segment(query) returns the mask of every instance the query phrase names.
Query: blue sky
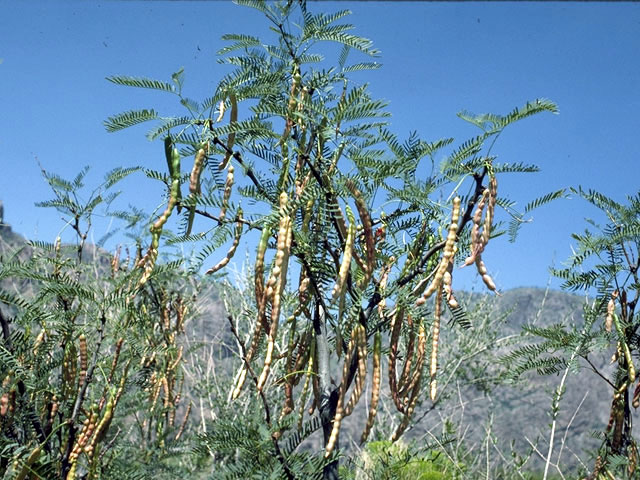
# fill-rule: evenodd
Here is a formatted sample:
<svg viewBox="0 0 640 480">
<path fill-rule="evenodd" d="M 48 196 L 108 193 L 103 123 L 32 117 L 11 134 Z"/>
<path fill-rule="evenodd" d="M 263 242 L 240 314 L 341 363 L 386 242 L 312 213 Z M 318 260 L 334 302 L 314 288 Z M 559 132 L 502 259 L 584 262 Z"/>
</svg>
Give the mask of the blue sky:
<svg viewBox="0 0 640 480">
<path fill-rule="evenodd" d="M 499 189 L 523 207 L 529 200 L 562 187 L 577 185 L 595 188 L 619 200 L 638 191 L 637 161 L 640 121 L 640 5 L 635 3 L 598 3 L 346 2 L 309 2 L 310 10 L 331 12 L 346 7 L 354 12 L 348 19 L 358 34 L 372 39 L 381 52 L 381 69 L 356 78 L 369 84 L 374 97 L 389 100 L 393 130 L 403 137 L 415 129 L 428 141 L 450 136 L 461 142 L 478 132 L 455 115 L 459 111 L 503 113 L 536 98 L 549 98 L 559 105 L 560 115 L 542 114 L 506 129 L 493 150 L 503 162 L 538 163 L 543 172 L 523 177 L 504 175 Z M 159 93 L 116 86 L 104 78 L 117 73 L 168 80 L 172 72 L 185 67 L 187 96 L 200 100 L 211 94 L 224 72 L 214 59 L 224 33 L 243 33 L 268 37 L 267 23 L 259 12 L 224 1 L 212 2 L 148 1 L 144 2 L 16 1 L 0 2 L 0 89 L 2 112 L 0 118 L 0 198 L 5 204 L 5 220 L 18 232 L 30 238 L 52 241 L 64 226 L 57 212 L 33 207 L 34 202 L 51 198 L 38 166 L 71 179 L 85 165 L 91 165 L 87 186 L 96 186 L 107 171 L 117 166 L 162 166 L 161 143 L 150 143 L 144 135 L 148 127 L 139 127 L 116 133 L 106 133 L 102 123 L 107 117 L 128 109 L 153 108 L 166 115 L 182 113 L 175 100 Z M 584 218 L 596 213 L 579 199 L 559 201 L 533 213 L 534 223 L 525 226 L 515 245 L 498 238 L 483 255 L 500 288 L 547 284 L 549 264 L 559 264 L 571 254 L 571 233 L 585 228 Z M 152 209 L 161 202 L 161 188 L 141 175 L 123 182 L 122 207 L 129 203 Z M 95 239 L 103 235 L 110 224 L 96 220 Z M 470 272 L 460 276 L 461 285 L 470 286 L 475 281 Z M 71 238 L 69 228 L 62 235 Z"/>
</svg>

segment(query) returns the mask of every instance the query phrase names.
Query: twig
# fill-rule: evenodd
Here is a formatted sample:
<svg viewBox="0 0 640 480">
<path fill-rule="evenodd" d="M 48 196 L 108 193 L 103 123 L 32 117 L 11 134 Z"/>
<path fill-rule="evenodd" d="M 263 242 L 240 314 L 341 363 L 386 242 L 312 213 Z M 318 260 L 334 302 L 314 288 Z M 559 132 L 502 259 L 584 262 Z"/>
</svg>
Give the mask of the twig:
<svg viewBox="0 0 640 480">
<path fill-rule="evenodd" d="M 231 315 L 226 315 L 231 328 L 231 331 L 241 348 L 242 359 L 245 364 L 250 375 L 256 386 L 258 385 L 258 379 L 247 358 L 246 349 L 240 338 Z M 277 438 L 272 433 L 271 438 L 273 443 L 276 455 L 276 457 L 281 464 L 288 479 L 291 480 L 295 480 L 295 477 L 291 471 L 284 456 L 281 451 Z M 263 390 L 261 388 L 258 392 L 262 402 L 265 413 L 265 421 L 270 429 L 272 428 L 270 408 Z"/>
</svg>

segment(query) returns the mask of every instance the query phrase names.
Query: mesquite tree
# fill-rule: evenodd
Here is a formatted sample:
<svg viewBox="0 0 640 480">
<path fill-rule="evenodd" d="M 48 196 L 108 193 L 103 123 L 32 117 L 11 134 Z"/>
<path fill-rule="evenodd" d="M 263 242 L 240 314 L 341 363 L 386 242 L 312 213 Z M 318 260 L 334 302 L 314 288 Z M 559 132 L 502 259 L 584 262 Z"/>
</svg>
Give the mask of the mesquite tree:
<svg viewBox="0 0 640 480">
<path fill-rule="evenodd" d="M 170 242 L 192 242 L 199 251 L 194 269 L 213 274 L 223 271 L 244 237 L 255 247 L 252 306 L 238 318 L 229 319 L 239 342 L 243 362 L 230 395 L 230 401 L 249 393 L 261 397 L 265 420 L 272 431 L 273 451 L 288 479 L 297 476 L 286 459 L 302 438 L 320 426 L 324 434 L 325 478 L 336 478 L 341 420 L 353 411 L 371 377 L 371 402 L 361 439 L 365 442 L 374 423 L 382 378 L 382 352 L 388 352 L 388 383 L 399 418 L 391 439 L 397 440 L 407 427 L 426 386 L 432 400 L 437 400 L 438 344 L 441 316 L 447 307 L 456 321 L 470 323 L 453 290 L 455 267 L 462 263 L 476 269 L 490 291 L 497 289 L 481 257 L 491 238 L 505 232 L 494 231 L 497 205 L 511 215 L 510 231 L 514 234 L 522 219 L 507 199 L 499 197 L 499 178 L 503 172 L 536 172 L 534 165 L 498 163 L 488 146 L 508 124 L 543 111 L 556 112 L 554 103 L 539 99 L 504 116 L 459 114 L 482 130 L 479 135 L 451 150 L 439 166 L 434 159 L 453 139 L 426 142 L 413 133 L 403 143 L 388 129 L 386 103 L 370 97 L 366 87 L 349 78 L 351 72 L 379 68 L 376 62 L 347 63 L 350 50 L 376 56 L 371 41 L 350 33 L 351 25 L 336 23 L 350 12 L 313 14 L 303 2 L 269 3 L 262 1 L 237 2 L 262 10 L 276 34 L 276 43 L 268 44 L 249 34 L 224 35 L 231 44 L 220 51 L 221 63 L 234 66 L 220 81 L 214 95 L 199 103 L 183 95 L 183 71 L 175 72 L 170 82 L 127 76 L 109 77 L 116 84 L 161 90 L 177 96 L 189 114 L 171 118 L 150 110 L 132 110 L 107 119 L 106 126 L 112 131 L 148 121 L 158 121 L 147 137 L 164 139 L 168 172 L 146 170 L 147 174 L 166 183 L 169 194 L 164 213 L 150 222 L 151 242 L 138 265 L 143 270 L 142 283 L 151 275 L 168 219 L 176 212 L 180 215 L 180 235 L 169 235 Z M 311 50 L 322 40 L 341 44 L 337 65 L 325 67 L 323 56 Z M 238 333 L 237 324 L 250 321 L 253 330 L 245 339 Z M 558 191 L 530 204 L 529 209 L 559 195 Z M 184 158 L 194 158 L 187 167 L 180 163 Z M 371 356 L 373 375 L 366 374 Z M 288 418 L 297 417 L 297 429 Z"/>
</svg>

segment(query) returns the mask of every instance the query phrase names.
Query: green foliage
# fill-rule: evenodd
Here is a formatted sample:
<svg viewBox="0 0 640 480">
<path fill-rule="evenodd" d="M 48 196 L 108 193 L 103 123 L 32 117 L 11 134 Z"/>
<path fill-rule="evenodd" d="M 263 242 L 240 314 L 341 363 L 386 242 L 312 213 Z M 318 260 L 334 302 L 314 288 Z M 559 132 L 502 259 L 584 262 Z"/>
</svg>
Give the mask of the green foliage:
<svg viewBox="0 0 640 480">
<path fill-rule="evenodd" d="M 612 400 L 609 424 L 603 428 L 603 440 L 593 471 L 594 477 L 600 474 L 631 479 L 637 467 L 637 445 L 632 435 L 630 406 L 638 407 L 639 388 L 632 389 L 636 379 L 634 360 L 640 351 L 637 330 L 640 325 L 635 309 L 640 290 L 638 278 L 638 265 L 640 238 L 640 204 L 638 195 L 627 197 L 627 205 L 622 204 L 594 190 L 584 190 L 580 188 L 570 190 L 597 207 L 606 223 L 602 224 L 589 219 L 593 228 L 571 236 L 578 243 L 566 268 L 552 270 L 555 275 L 564 280 L 563 288 L 596 296 L 592 301 L 584 304 L 584 323 L 575 325 L 559 324 L 543 328 L 528 325 L 524 330 L 535 342 L 516 349 L 503 358 L 515 378 L 532 369 L 541 375 L 564 373 L 563 379 L 556 391 L 552 405 L 552 418 L 556 419 L 563 392 L 563 382 L 568 372 L 584 368 L 592 369 L 607 382 L 602 386 L 611 392 Z M 596 368 L 590 358 L 611 347 L 615 350 L 616 371 L 610 380 Z"/>
</svg>

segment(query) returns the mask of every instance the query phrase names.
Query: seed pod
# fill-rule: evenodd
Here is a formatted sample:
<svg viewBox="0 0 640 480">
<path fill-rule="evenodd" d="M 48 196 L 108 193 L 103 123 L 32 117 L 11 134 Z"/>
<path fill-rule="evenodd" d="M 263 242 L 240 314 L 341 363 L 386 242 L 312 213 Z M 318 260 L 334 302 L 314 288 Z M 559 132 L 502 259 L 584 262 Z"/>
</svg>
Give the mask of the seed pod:
<svg viewBox="0 0 640 480">
<path fill-rule="evenodd" d="M 625 339 L 625 334 L 619 321 L 618 317 L 614 311 L 613 315 L 613 322 L 616 328 L 618 335 L 620 339 L 619 342 L 627 364 L 628 380 L 629 383 L 634 383 L 636 375 L 635 368 L 629 347 Z"/>
<path fill-rule="evenodd" d="M 286 192 L 282 192 L 279 199 L 280 205 L 280 220 L 277 249 L 272 276 L 274 283 L 271 316 L 271 325 L 268 333 L 267 348 L 263 369 L 258 381 L 257 390 L 261 391 L 265 384 L 270 370 L 278 324 L 279 319 L 281 296 L 285 286 L 292 232 L 291 225 L 291 219 L 286 210 L 288 202 L 288 196 Z"/>
<path fill-rule="evenodd" d="M 482 241 L 483 249 L 488 244 L 490 236 L 494 213 L 497 200 L 497 177 L 494 175 L 490 177 L 489 188 L 489 192 L 487 204 L 487 210 L 485 216 L 485 218 L 482 235 Z"/>
<path fill-rule="evenodd" d="M 396 364 L 398 347 L 398 343 L 404 316 L 404 310 L 400 307 L 392 317 L 390 328 L 391 332 L 389 351 L 388 371 L 390 391 L 395 405 L 400 412 L 404 412 L 404 407 L 400 401 L 396 375 Z"/>
<path fill-rule="evenodd" d="M 177 433 L 175 437 L 175 441 L 179 440 L 183 433 L 189 416 L 192 408 L 191 402 L 188 406 L 184 416 L 183 420 Z"/>
<path fill-rule="evenodd" d="M 9 408 L 9 396 L 7 393 L 3 393 L 1 397 L 0 398 L 0 417 L 3 417 L 7 415 Z"/>
<path fill-rule="evenodd" d="M 227 150 L 223 159 L 219 165 L 219 170 L 225 169 L 231 157 L 236 135 L 234 131 L 228 134 L 227 143 Z M 229 97 L 231 105 L 230 125 L 236 124 L 238 117 L 238 110 L 236 94 L 230 90 Z"/>
<path fill-rule="evenodd" d="M 437 367 L 438 347 L 440 327 L 441 308 L 442 298 L 442 289 L 437 294 L 436 299 L 434 320 L 432 330 L 432 346 L 430 368 L 430 397 L 432 401 L 435 401 L 437 390 L 436 376 L 437 374 Z"/>
<path fill-rule="evenodd" d="M 120 264 L 120 254 L 121 248 L 122 247 L 118 246 L 115 253 L 114 254 L 111 261 L 111 277 L 114 278 L 116 273 L 118 272 Z"/>
<path fill-rule="evenodd" d="M 222 204 L 219 215 L 220 222 L 225 218 L 228 205 L 231 194 L 234 181 L 234 169 L 233 165 L 229 165 L 228 171 L 226 179 L 225 184 L 223 195 Z"/>
<path fill-rule="evenodd" d="M 362 280 L 359 285 L 360 288 L 365 288 L 371 277 L 375 268 L 376 259 L 375 242 L 375 238 L 373 230 L 371 218 L 366 204 L 363 197 L 362 193 L 355 185 L 352 180 L 349 179 L 346 183 L 346 185 L 354 197 L 355 203 L 362 223 L 365 240 L 366 258 L 365 276 Z"/>
<path fill-rule="evenodd" d="M 226 256 L 214 266 L 204 273 L 208 275 L 212 274 L 216 272 L 227 265 L 233 257 L 236 251 L 240 241 L 242 234 L 243 228 L 242 215 L 242 211 L 240 208 L 238 211 L 236 224 L 233 242 L 231 246 L 228 251 Z"/>
<path fill-rule="evenodd" d="M 82 333 L 79 337 L 79 359 L 80 363 L 79 382 L 78 381 L 80 389 L 85 381 L 87 373 L 87 364 L 88 360 L 87 349 L 87 343 L 86 336 Z"/>
<path fill-rule="evenodd" d="M 615 311 L 615 300 L 618 295 L 618 289 L 612 293 L 607 306 L 607 314 L 605 322 L 605 330 L 610 333 L 612 329 L 613 319 L 613 315 Z"/>
<path fill-rule="evenodd" d="M 452 274 L 453 262 L 451 262 L 447 270 L 443 276 L 443 287 L 446 299 L 448 304 L 451 309 L 455 309 L 459 307 L 457 300 L 453 294 L 452 287 Z"/>
<path fill-rule="evenodd" d="M 144 272 L 138 283 L 138 287 L 144 285 L 150 276 L 155 264 L 158 252 L 160 237 L 164 226 L 172 212 L 174 207 L 179 204 L 181 196 L 180 189 L 181 172 L 180 163 L 180 157 L 178 149 L 172 146 L 172 141 L 170 136 L 165 137 L 165 154 L 171 179 L 170 196 L 166 209 L 163 213 L 150 228 L 151 236 L 151 244 L 146 254 L 136 264 L 137 267 L 144 268 Z"/>
<path fill-rule="evenodd" d="M 415 346 L 415 331 L 413 327 L 413 320 L 412 316 L 408 314 L 407 317 L 407 327 L 409 331 L 409 340 L 406 348 L 404 365 L 398 383 L 399 396 L 401 397 L 404 395 L 405 387 L 408 382 L 409 381 Z"/>
<path fill-rule="evenodd" d="M 193 197 L 201 194 L 201 185 L 200 187 L 201 177 L 205 156 L 205 150 L 201 147 L 196 154 L 193 167 L 190 176 L 190 182 L 189 187 L 190 195 Z M 191 234 L 195 213 L 195 204 L 190 209 L 187 225 L 186 234 L 187 236 Z"/>
<path fill-rule="evenodd" d="M 434 278 L 429 286 L 422 295 L 416 302 L 417 306 L 423 305 L 430 296 L 440 288 L 444 274 L 450 264 L 453 260 L 455 253 L 455 243 L 457 238 L 458 222 L 460 211 L 461 200 L 460 197 L 455 197 L 453 201 L 452 216 L 445 244 L 443 251 L 443 255 L 437 268 Z"/>
<path fill-rule="evenodd" d="M 347 384 L 346 384 L 352 357 L 358 344 L 358 335 L 357 331 L 358 327 L 365 328 L 358 324 L 352 332 L 352 334 L 345 357 L 343 367 L 342 380 L 340 386 L 334 419 L 331 433 L 325 447 L 325 453 L 324 457 L 327 458 L 331 455 L 338 441 L 341 422 L 344 416 L 344 399 L 346 392 Z"/>
<path fill-rule="evenodd" d="M 416 386 L 417 383 L 421 377 L 425 359 L 426 342 L 427 338 L 426 332 L 424 326 L 420 325 L 418 336 L 417 349 L 415 360 L 415 364 L 412 375 L 408 379 L 399 393 L 401 397 L 404 397 L 403 401 L 406 408 L 410 399 L 410 395 Z"/>
<path fill-rule="evenodd" d="M 378 402 L 380 397 L 381 375 L 381 332 L 377 331 L 374 337 L 373 369 L 371 399 L 369 411 L 365 428 L 361 436 L 360 443 L 362 444 L 366 441 L 374 423 L 377 410 Z"/>
<path fill-rule="evenodd" d="M 338 299 L 342 297 L 345 291 L 346 282 L 350 267 L 356 230 L 355 225 L 355 219 L 348 205 L 346 208 L 348 218 L 350 223 L 349 224 L 347 236 L 345 243 L 343 258 L 339 270 L 338 277 L 332 291 L 331 304 L 334 304 Z"/>
<path fill-rule="evenodd" d="M 472 227 L 470 237 L 470 248 L 471 252 L 469 256 L 465 259 L 464 264 L 460 267 L 468 266 L 474 263 L 476 255 L 481 253 L 484 247 L 483 247 L 480 234 L 480 227 L 482 223 L 482 215 L 486 202 L 489 197 L 489 189 L 485 189 L 476 207 L 472 220 Z"/>
<path fill-rule="evenodd" d="M 358 369 L 356 373 L 356 377 L 354 387 L 349 401 L 344 409 L 344 417 L 349 416 L 353 411 L 360 398 L 366 382 L 367 350 L 367 340 L 365 328 L 359 323 L 354 330 L 354 334 L 356 335 L 358 362 Z"/>
<path fill-rule="evenodd" d="M 485 265 L 482 259 L 481 254 L 477 254 L 475 260 L 475 265 L 476 263 L 477 270 L 486 286 L 490 291 L 496 292 L 498 295 L 494 281 L 488 273 Z"/>
</svg>

